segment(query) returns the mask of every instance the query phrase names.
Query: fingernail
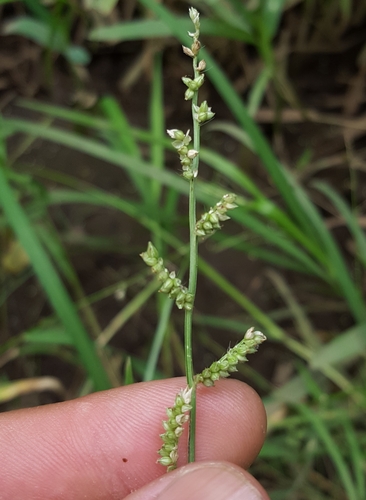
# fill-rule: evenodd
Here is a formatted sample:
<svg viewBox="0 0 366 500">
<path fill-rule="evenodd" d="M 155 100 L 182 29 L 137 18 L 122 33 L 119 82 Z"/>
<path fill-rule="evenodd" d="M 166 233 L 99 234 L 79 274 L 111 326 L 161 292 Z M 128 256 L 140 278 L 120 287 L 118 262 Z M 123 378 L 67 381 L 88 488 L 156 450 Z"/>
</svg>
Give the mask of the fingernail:
<svg viewBox="0 0 366 500">
<path fill-rule="evenodd" d="M 193 467 L 187 468 L 182 468 L 180 473 L 155 497 L 158 500 L 181 500 L 189 498 L 191 500 L 263 500 L 264 498 L 251 482 L 246 474 L 238 468 L 234 467 L 229 464 L 206 464 L 198 464 Z"/>
</svg>

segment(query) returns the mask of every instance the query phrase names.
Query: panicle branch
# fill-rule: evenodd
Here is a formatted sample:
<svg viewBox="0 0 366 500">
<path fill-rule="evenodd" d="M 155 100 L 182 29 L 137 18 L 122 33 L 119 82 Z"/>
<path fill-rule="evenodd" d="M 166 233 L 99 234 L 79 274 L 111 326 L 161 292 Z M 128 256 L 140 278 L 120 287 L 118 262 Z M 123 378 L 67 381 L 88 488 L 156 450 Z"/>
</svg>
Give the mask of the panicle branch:
<svg viewBox="0 0 366 500">
<path fill-rule="evenodd" d="M 254 331 L 253 327 L 246 331 L 246 333 L 243 339 L 236 345 L 232 348 L 230 348 L 224 356 L 217 361 L 213 362 L 210 367 L 205 369 L 201 374 L 196 375 L 195 379 L 196 383 L 202 383 L 208 387 L 213 386 L 215 381 L 219 380 L 221 378 L 226 378 L 230 376 L 230 373 L 236 372 L 238 363 L 247 361 L 246 355 L 256 352 L 260 344 L 266 340 L 265 335 L 259 331 Z"/>
<path fill-rule="evenodd" d="M 216 230 L 221 228 L 220 222 L 230 219 L 230 217 L 226 215 L 227 211 L 235 208 L 239 205 L 235 205 L 236 195 L 232 193 L 224 195 L 222 199 L 213 207 L 209 211 L 202 215 L 201 219 L 196 223 L 196 227 L 195 229 L 197 236 L 203 237 L 205 236 L 209 236 L 215 232 Z"/>
<path fill-rule="evenodd" d="M 201 383 L 207 387 L 213 386 L 215 381 L 220 379 L 229 377 L 231 373 L 236 372 L 238 363 L 247 361 L 247 355 L 256 352 L 259 345 L 267 339 L 261 331 L 255 331 L 253 326 L 245 334 L 243 339 L 226 353 L 222 358 L 212 364 L 201 373 L 194 377 L 194 388 L 189 388 L 188 386 L 177 395 L 174 406 L 167 409 L 168 420 L 163 422 L 165 433 L 160 435 L 163 441 L 163 446 L 158 452 L 162 457 L 157 461 L 167 467 L 167 472 L 176 468 L 178 457 L 178 445 L 179 439 L 183 432 L 183 426 L 189 419 L 189 413 L 192 408 L 191 403 L 192 390 Z"/>
<path fill-rule="evenodd" d="M 181 390 L 176 397 L 174 405 L 166 409 L 166 412 L 169 420 L 163 421 L 164 433 L 160 435 L 163 441 L 163 446 L 158 452 L 161 457 L 157 462 L 167 467 L 167 472 L 175 469 L 177 465 L 178 455 L 178 441 L 184 430 L 183 426 L 189 419 L 189 415 L 187 414 L 192 408 L 190 404 L 191 402 L 192 389 L 187 386 L 185 389 Z"/>
<path fill-rule="evenodd" d="M 186 287 L 181 284 L 181 280 L 177 278 L 174 271 L 170 272 L 165 268 L 163 260 L 159 255 L 158 251 L 150 241 L 146 251 L 140 254 L 141 257 L 147 265 L 151 267 L 153 273 L 157 275 L 157 278 L 161 284 L 159 292 L 168 294 L 170 299 L 175 299 L 176 304 L 179 309 L 192 310 L 193 306 L 193 296 Z"/>
</svg>

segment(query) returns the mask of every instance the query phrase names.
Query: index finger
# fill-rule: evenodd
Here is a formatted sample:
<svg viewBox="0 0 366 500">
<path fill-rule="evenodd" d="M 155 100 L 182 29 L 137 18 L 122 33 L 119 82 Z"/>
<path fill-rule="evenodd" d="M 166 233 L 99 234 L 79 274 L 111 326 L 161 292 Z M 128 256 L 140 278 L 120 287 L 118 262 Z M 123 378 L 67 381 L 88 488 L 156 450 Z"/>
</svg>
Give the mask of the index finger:
<svg viewBox="0 0 366 500">
<path fill-rule="evenodd" d="M 1 478 L 1 490 L 4 498 L 51 499 L 87 499 L 121 498 L 166 472 L 156 461 L 161 443 L 159 436 L 163 431 L 161 423 L 165 416 L 165 407 L 172 406 L 176 394 L 187 382 L 182 378 L 136 384 L 91 395 L 77 400 L 41 407 L 0 414 L 0 441 L 2 445 L 0 462 Z M 265 413 L 259 397 L 249 386 L 234 380 L 225 380 L 216 383 L 214 388 L 199 387 L 197 399 L 197 460 L 224 460 L 246 467 L 253 461 L 263 443 L 266 426 Z M 186 463 L 186 448 L 183 435 L 179 464 Z"/>
</svg>

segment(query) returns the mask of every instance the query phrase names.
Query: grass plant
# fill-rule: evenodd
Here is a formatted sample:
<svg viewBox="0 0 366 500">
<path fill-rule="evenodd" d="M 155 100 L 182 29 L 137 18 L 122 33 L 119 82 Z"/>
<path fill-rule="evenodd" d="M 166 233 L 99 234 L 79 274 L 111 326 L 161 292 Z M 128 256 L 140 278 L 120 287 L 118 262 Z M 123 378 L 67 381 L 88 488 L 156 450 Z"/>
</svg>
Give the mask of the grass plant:
<svg viewBox="0 0 366 500">
<path fill-rule="evenodd" d="M 210 248 L 263 261 L 273 271 L 264 275 L 272 294 L 276 296 L 277 306 L 265 311 L 203 257 L 197 259 L 198 271 L 225 297 L 239 306 L 236 318 L 213 317 L 198 311 L 193 318 L 196 341 L 218 358 L 222 348 L 208 336 L 207 330 L 224 329 L 236 340 L 254 323 L 267 334 L 280 371 L 290 367 L 290 374 L 278 389 L 275 378 L 259 376 L 246 366 L 238 367 L 262 389 L 269 418 L 269 436 L 253 471 L 269 491 L 272 499 L 365 499 L 365 393 L 366 311 L 364 294 L 365 244 L 361 217 L 364 209 L 349 202 L 324 181 L 306 185 L 296 173 L 281 163 L 253 118 L 269 87 L 278 83 L 274 37 L 290 3 L 278 2 L 274 11 L 264 9 L 266 1 L 255 12 L 242 8 L 242 2 L 231 0 L 223 10 L 220 2 L 198 2 L 193 4 L 205 13 L 201 28 L 202 36 L 225 37 L 254 45 L 264 66 L 246 98 L 239 94 L 207 47 L 200 51 L 207 64 L 206 76 L 231 111 L 235 124 L 216 120 L 208 125 L 212 134 L 223 133 L 259 157 L 271 189 L 262 189 L 244 168 L 203 144 L 199 149 L 199 159 L 216 173 L 210 180 L 195 179 L 197 203 L 212 208 L 227 192 L 236 191 L 238 208 L 230 212 L 234 229 L 230 235 L 225 227 L 210 237 Z M 147 237 L 167 261 L 167 268 L 178 261 L 182 280 L 190 254 L 177 223 L 182 219 L 179 205 L 189 194 L 189 182 L 165 168 L 165 155 L 177 151 L 165 135 L 162 62 L 160 54 L 153 59 L 152 88 L 149 100 L 149 124 L 145 130 L 133 127 L 115 99 L 104 97 L 95 113 L 19 99 L 18 106 L 35 115 L 33 119 L 3 117 L 1 124 L 1 235 L 10 230 L 13 242 L 20 242 L 32 265 L 13 277 L 2 276 L 2 320 L 8 298 L 35 274 L 53 310 L 47 320 L 36 321 L 33 327 L 8 339 L 1 331 L 0 362 L 2 369 L 0 400 L 16 404 L 25 387 L 8 377 L 6 368 L 16 360 L 29 367 L 43 355 L 56 356 L 66 367 L 77 367 L 84 377 L 72 396 L 140 379 L 149 380 L 178 373 L 172 365 L 182 366 L 181 343 L 177 336 L 173 302 L 165 295 L 150 299 L 159 284 L 150 283 L 142 266 L 126 278 L 116 277 L 115 283 L 88 296 L 84 292 L 69 257 L 67 233 L 56 232 L 49 212 L 64 207 L 91 207 L 128 217 L 145 230 Z M 116 194 L 75 176 L 27 162 L 25 152 L 38 141 L 51 142 L 104 161 L 125 173 L 134 196 Z M 188 23 L 160 3 L 144 0 L 139 3 L 156 17 L 114 26 L 92 28 L 87 37 L 94 42 L 115 41 L 135 39 L 174 36 L 187 46 Z M 115 348 L 111 342 L 119 328 L 155 299 L 156 329 L 149 344 L 138 354 Z M 134 294 L 104 329 L 93 316 L 93 307 L 102 299 L 132 286 Z M 326 27 L 332 19 L 338 26 L 341 11 L 343 26 L 352 11 L 351 2 L 334 0 L 323 5 L 318 26 Z M 348 230 L 354 251 L 349 252 L 335 235 L 315 201 L 320 197 Z M 83 243 L 86 253 L 105 248 L 137 254 L 138 248 L 122 249 L 116 240 L 94 240 L 85 236 Z M 315 2 L 297 2 L 311 26 Z M 18 150 L 6 155 L 5 140 L 21 137 Z M 328 326 L 317 322 L 319 313 L 338 318 Z M 287 272 L 307 287 L 305 294 L 289 280 Z M 28 389 L 41 386 L 34 376 Z"/>
</svg>

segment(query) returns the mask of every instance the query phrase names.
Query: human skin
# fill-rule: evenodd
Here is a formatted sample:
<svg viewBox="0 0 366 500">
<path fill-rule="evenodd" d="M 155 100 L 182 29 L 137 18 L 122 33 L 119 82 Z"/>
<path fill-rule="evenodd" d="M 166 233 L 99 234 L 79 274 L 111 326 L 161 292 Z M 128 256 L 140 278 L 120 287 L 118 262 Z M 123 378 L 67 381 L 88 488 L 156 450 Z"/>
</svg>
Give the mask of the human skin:
<svg viewBox="0 0 366 500">
<path fill-rule="evenodd" d="M 134 499 L 142 500 L 159 497 L 160 492 L 169 487 L 169 482 L 175 479 L 183 481 L 187 471 L 193 475 L 198 486 L 203 464 L 197 463 L 166 474 L 164 467 L 156 463 L 157 451 L 162 445 L 159 436 L 163 431 L 161 422 L 165 417 L 165 408 L 173 404 L 177 392 L 186 385 L 184 377 L 136 384 L 95 394 L 67 402 L 0 414 L 0 500 L 79 499 Z M 197 398 L 196 462 L 206 461 L 203 474 L 212 474 L 213 480 L 223 474 L 232 474 L 233 479 L 242 477 L 247 479 L 261 495 L 257 498 L 269 499 L 251 476 L 241 470 L 250 465 L 258 453 L 264 441 L 266 429 L 265 411 L 258 395 L 246 384 L 233 380 L 224 380 L 216 383 L 214 388 L 199 387 Z M 182 444 L 178 466 L 186 465 L 187 457 L 185 443 L 188 439 L 186 434 L 181 437 Z"/>
</svg>

